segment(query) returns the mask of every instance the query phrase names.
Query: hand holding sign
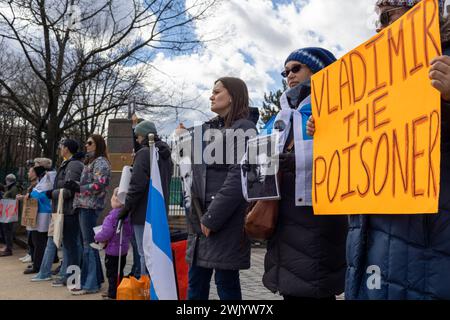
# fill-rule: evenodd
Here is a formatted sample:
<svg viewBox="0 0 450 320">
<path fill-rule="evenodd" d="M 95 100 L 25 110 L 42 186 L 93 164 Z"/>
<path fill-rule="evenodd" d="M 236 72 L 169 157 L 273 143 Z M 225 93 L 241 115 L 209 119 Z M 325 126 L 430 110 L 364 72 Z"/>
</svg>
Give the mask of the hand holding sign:
<svg viewBox="0 0 450 320">
<path fill-rule="evenodd" d="M 450 102 L 450 56 L 440 56 L 435 58 L 430 62 L 431 66 L 429 76 L 432 81 L 432 86 L 441 92 L 441 96 L 444 101 Z"/>
<path fill-rule="evenodd" d="M 313 115 L 312 117 L 311 115 L 307 122 L 307 127 L 306 131 L 309 136 L 313 137 L 315 133 L 315 123 Z"/>
</svg>

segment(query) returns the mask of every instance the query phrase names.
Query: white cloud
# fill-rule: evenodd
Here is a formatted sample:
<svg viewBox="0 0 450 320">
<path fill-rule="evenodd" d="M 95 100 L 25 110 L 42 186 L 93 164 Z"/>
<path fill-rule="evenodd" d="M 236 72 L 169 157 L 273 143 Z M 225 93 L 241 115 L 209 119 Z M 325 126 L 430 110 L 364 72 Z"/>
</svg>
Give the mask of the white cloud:
<svg viewBox="0 0 450 320">
<path fill-rule="evenodd" d="M 209 97 L 214 81 L 223 76 L 234 76 L 242 78 L 248 85 L 253 106 L 259 107 L 264 93 L 279 88 L 281 84 L 279 73 L 288 54 L 295 49 L 308 46 L 321 46 L 331 50 L 339 57 L 369 38 L 374 32 L 367 22 L 372 18 L 375 0 L 307 0 L 279 1 L 276 5 L 270 0 L 223 0 L 220 6 L 215 7 L 207 19 L 196 21 L 193 32 L 200 38 L 217 39 L 206 43 L 198 52 L 187 55 L 171 56 L 168 52 L 156 54 L 151 64 L 162 72 L 155 72 L 146 80 L 150 91 L 154 84 L 168 93 L 175 93 L 172 104 L 179 104 L 184 100 L 193 100 L 191 107 L 199 107 L 206 113 L 209 109 Z M 178 119 L 190 125 L 196 120 L 204 121 L 207 117 L 196 111 L 180 112 Z M 126 13 L 130 10 L 127 0 L 122 0 L 117 3 L 118 19 L 126 21 Z M 168 134 L 177 125 L 174 114 L 160 129 Z M 185 0 L 188 6 L 198 0 Z M 0 5 L 0 9 L 4 12 L 6 8 Z"/>
<path fill-rule="evenodd" d="M 254 106 L 259 108 L 264 92 L 280 88 L 280 77 L 272 76 L 282 70 L 284 61 L 288 54 L 297 48 L 309 46 L 321 46 L 329 49 L 339 57 L 366 40 L 375 33 L 372 27 L 368 25 L 373 16 L 375 0 L 344 1 L 340 0 L 299 0 L 275 5 L 269 0 L 232 0 L 223 2 L 220 7 L 215 8 L 210 17 L 195 24 L 195 33 L 200 37 L 212 38 L 220 36 L 216 41 L 207 42 L 202 50 L 193 54 L 172 57 L 159 53 L 152 63 L 166 74 L 153 75 L 152 79 L 158 78 L 159 83 L 167 83 L 167 92 L 183 90 L 183 97 L 202 97 L 195 103 L 205 111 L 209 110 L 208 98 L 214 81 L 221 76 L 234 76 L 242 78 L 247 83 Z M 192 124 L 193 120 L 205 120 L 200 113 L 189 111 L 180 114 L 179 120 Z M 172 118 L 172 124 L 161 128 L 167 133 L 177 125 Z"/>
</svg>

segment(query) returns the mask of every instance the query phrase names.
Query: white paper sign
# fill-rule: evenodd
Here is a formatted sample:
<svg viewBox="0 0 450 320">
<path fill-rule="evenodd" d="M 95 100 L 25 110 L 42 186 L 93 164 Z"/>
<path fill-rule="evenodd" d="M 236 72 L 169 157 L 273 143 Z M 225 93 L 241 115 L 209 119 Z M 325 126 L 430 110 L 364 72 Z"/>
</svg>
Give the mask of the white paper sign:
<svg viewBox="0 0 450 320">
<path fill-rule="evenodd" d="M 131 178 L 132 172 L 132 168 L 129 166 L 124 166 L 123 169 L 119 185 L 118 195 L 117 197 L 119 201 L 123 204 L 125 204 L 126 195 L 127 195 Z"/>
<path fill-rule="evenodd" d="M 94 234 L 96 235 L 101 232 L 102 228 L 102 225 L 98 226 L 97 226 L 93 228 Z"/>
</svg>

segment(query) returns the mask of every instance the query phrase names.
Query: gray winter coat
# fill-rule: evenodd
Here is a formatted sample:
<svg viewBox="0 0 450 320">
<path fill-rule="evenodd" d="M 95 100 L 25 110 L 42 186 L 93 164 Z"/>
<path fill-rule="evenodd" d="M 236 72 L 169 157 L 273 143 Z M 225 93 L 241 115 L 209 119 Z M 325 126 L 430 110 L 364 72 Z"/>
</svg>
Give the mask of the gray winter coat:
<svg viewBox="0 0 450 320">
<path fill-rule="evenodd" d="M 58 204 L 59 192 L 64 186 L 65 182 L 70 180 L 74 181 L 79 182 L 84 168 L 84 164 L 75 156 L 68 160 L 63 161 L 60 167 L 57 172 L 54 183 L 52 194 L 52 211 L 56 212 Z M 73 203 L 74 197 L 74 193 L 68 189 L 64 189 L 63 197 L 64 199 L 63 212 L 66 216 L 74 213 Z"/>
<path fill-rule="evenodd" d="M 189 264 L 207 268 L 212 268 L 224 270 L 250 269 L 250 241 L 244 230 L 245 211 L 248 205 L 242 194 L 241 179 L 240 159 L 236 159 L 236 151 L 239 147 L 235 146 L 233 151 L 232 145 L 225 147 L 231 142 L 229 138 L 225 146 L 224 156 L 235 151 L 234 164 L 217 164 L 209 165 L 196 163 L 193 167 L 193 184 L 191 190 L 191 207 L 187 216 L 189 233 L 186 259 Z M 248 120 L 242 119 L 234 122 L 231 129 L 256 130 L 254 123 Z M 218 117 L 202 125 L 203 132 L 210 128 L 223 129 L 223 122 Z M 212 231 L 209 237 L 205 237 L 201 231 L 200 222 Z M 207 146 L 203 145 L 203 149 Z"/>
<path fill-rule="evenodd" d="M 150 151 L 148 145 L 148 141 L 145 140 L 142 144 L 142 148 L 137 152 L 134 159 L 133 168 L 130 184 L 125 203 L 125 207 L 129 210 L 131 218 L 131 223 L 134 225 L 145 225 L 149 189 L 150 167 Z M 171 151 L 168 145 L 162 141 L 156 141 L 155 145 L 159 151 L 159 158 L 158 163 L 167 212 L 169 209 L 169 188 L 170 182 L 173 172 L 173 163 L 171 159 Z"/>
</svg>

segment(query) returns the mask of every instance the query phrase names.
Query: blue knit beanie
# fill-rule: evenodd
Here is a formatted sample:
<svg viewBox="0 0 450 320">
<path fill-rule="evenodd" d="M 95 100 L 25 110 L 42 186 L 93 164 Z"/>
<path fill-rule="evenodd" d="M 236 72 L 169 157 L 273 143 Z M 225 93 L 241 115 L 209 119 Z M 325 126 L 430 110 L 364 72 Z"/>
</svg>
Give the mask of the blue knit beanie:
<svg viewBox="0 0 450 320">
<path fill-rule="evenodd" d="M 297 61 L 308 66 L 314 74 L 336 61 L 336 57 L 329 51 L 325 49 L 316 47 L 310 47 L 308 48 L 304 48 L 293 51 L 288 57 L 285 62 L 285 66 L 289 61 Z"/>
</svg>

